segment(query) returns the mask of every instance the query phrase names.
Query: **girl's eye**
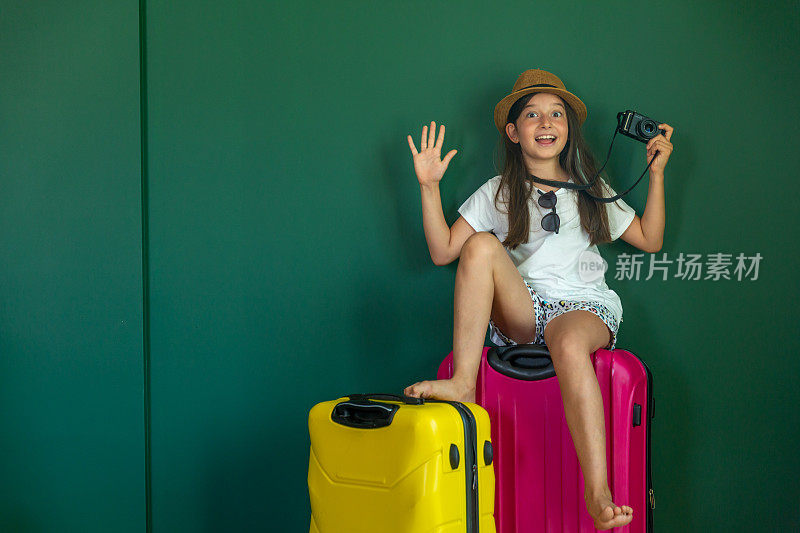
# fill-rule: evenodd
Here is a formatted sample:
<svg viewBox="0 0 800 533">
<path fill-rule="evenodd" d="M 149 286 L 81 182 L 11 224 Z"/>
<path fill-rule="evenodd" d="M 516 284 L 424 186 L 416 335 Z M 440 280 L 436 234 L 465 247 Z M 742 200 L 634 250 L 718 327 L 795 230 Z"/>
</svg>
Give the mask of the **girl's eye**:
<svg viewBox="0 0 800 533">
<path fill-rule="evenodd" d="M 554 110 L 553 115 L 557 117 L 561 117 L 562 116 L 562 112 L 560 111 L 555 111 Z M 526 116 L 527 117 L 529 117 L 536 116 L 536 112 L 528 112 Z"/>
</svg>

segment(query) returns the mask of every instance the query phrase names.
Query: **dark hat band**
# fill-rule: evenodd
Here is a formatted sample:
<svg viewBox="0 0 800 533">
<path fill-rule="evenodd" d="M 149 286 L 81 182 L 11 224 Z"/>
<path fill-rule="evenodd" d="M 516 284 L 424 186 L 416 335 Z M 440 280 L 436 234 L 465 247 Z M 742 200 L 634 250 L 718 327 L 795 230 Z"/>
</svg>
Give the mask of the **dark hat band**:
<svg viewBox="0 0 800 533">
<path fill-rule="evenodd" d="M 535 85 L 530 85 L 526 87 L 524 87 L 518 90 L 524 90 L 529 88 L 538 87 L 546 87 L 559 88 L 555 86 L 550 84 L 533 84 Z"/>
</svg>

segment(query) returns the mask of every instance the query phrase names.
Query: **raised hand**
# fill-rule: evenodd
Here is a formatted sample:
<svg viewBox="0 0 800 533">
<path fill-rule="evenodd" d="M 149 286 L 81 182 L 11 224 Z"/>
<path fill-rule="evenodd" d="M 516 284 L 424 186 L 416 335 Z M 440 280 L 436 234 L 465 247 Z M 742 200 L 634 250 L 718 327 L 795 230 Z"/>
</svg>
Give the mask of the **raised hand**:
<svg viewBox="0 0 800 533">
<path fill-rule="evenodd" d="M 453 157 L 457 152 L 455 149 L 448 152 L 444 159 L 440 159 L 445 130 L 445 126 L 441 124 L 438 139 L 435 139 L 436 125 L 432 120 L 430 131 L 428 131 L 428 126 L 423 126 L 419 152 L 417 151 L 410 134 L 407 138 L 413 156 L 415 172 L 418 178 L 420 185 L 424 185 L 436 183 L 440 181 L 450 162 Z"/>
<path fill-rule="evenodd" d="M 675 129 L 667 124 L 659 124 L 658 127 L 665 130 L 666 135 L 660 134 L 650 139 L 646 147 L 646 160 L 649 162 L 653 155 L 657 154 L 650 167 L 650 172 L 663 174 L 665 166 L 673 150 L 673 146 L 670 140 Z"/>
</svg>

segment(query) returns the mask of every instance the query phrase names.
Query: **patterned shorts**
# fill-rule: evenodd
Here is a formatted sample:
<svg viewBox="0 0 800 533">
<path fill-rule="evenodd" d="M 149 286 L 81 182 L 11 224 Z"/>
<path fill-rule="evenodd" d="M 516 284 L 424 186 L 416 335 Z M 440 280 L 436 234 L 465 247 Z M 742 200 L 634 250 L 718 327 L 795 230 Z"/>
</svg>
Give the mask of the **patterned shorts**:
<svg viewBox="0 0 800 533">
<path fill-rule="evenodd" d="M 527 287 L 533 301 L 536 323 L 536 337 L 532 344 L 545 344 L 544 331 L 547 324 L 556 317 L 573 310 L 585 310 L 591 312 L 600 318 L 607 326 L 611 333 L 611 340 L 607 349 L 614 350 L 616 343 L 616 339 L 619 327 L 619 323 L 613 312 L 607 307 L 596 302 L 588 301 L 574 301 L 570 300 L 544 301 L 532 288 L 526 281 Z M 518 344 L 509 338 L 490 320 L 489 324 L 491 341 L 498 345 L 513 345 Z"/>
</svg>

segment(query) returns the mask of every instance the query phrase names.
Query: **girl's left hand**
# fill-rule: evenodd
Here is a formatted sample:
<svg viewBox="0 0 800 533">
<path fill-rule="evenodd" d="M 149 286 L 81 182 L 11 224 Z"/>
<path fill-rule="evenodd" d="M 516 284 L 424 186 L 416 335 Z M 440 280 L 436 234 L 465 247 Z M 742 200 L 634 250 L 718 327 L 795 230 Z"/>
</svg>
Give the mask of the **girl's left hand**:
<svg viewBox="0 0 800 533">
<path fill-rule="evenodd" d="M 673 149 L 673 146 L 670 140 L 674 130 L 669 124 L 659 124 L 658 127 L 666 131 L 666 138 L 662 133 L 649 140 L 647 144 L 646 159 L 648 163 L 654 154 L 658 153 L 650 168 L 650 172 L 663 173 L 666 164 Z"/>
</svg>

